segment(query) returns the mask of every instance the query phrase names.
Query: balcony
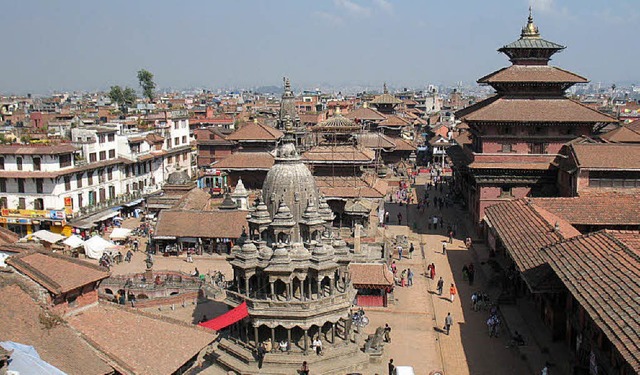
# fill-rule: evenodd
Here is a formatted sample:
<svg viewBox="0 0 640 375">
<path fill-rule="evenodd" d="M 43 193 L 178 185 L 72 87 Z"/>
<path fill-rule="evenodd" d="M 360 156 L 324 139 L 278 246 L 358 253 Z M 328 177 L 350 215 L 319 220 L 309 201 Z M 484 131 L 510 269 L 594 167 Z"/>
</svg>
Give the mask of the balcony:
<svg viewBox="0 0 640 375">
<path fill-rule="evenodd" d="M 77 220 L 82 218 L 87 217 L 95 213 L 106 210 L 112 208 L 117 207 L 132 201 L 142 198 L 142 194 L 138 191 L 131 193 L 118 196 L 112 199 L 109 199 L 103 202 L 96 203 L 90 206 L 82 207 L 76 212 L 71 215 L 72 220 Z"/>
</svg>

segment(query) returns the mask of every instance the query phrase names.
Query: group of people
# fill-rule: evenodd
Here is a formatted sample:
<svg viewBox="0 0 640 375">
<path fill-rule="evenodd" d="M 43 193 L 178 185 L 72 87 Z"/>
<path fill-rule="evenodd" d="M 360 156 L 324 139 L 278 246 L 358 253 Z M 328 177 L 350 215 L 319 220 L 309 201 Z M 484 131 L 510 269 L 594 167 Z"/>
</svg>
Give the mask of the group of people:
<svg viewBox="0 0 640 375">
<path fill-rule="evenodd" d="M 390 266 L 390 268 L 394 278 L 395 284 L 402 287 L 411 286 L 413 285 L 413 279 L 414 275 L 413 271 L 409 268 L 405 269 L 401 271 L 400 276 L 398 276 L 398 269 L 394 260 Z"/>
<path fill-rule="evenodd" d="M 462 269 L 462 273 L 463 279 L 464 280 L 469 282 L 469 285 L 473 285 L 473 284 L 475 277 L 475 268 L 472 262 L 468 265 L 464 265 Z"/>
</svg>

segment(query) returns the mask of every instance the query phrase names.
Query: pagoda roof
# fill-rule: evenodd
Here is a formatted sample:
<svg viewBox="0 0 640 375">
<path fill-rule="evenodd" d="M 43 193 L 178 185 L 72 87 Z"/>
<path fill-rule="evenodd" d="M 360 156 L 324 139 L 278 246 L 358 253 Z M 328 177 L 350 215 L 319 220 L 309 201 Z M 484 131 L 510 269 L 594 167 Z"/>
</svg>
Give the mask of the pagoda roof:
<svg viewBox="0 0 640 375">
<path fill-rule="evenodd" d="M 566 97 L 550 98 L 508 97 L 496 95 L 456 112 L 456 117 L 463 121 L 470 122 L 503 122 L 510 123 L 514 122 L 527 123 L 577 123 L 581 122 L 596 123 L 618 123 L 616 119 Z"/>
<path fill-rule="evenodd" d="M 227 138 L 228 140 L 237 141 L 274 141 L 283 137 L 284 135 L 281 131 L 270 126 L 258 122 L 254 122 L 246 125 L 231 134 Z"/>
<path fill-rule="evenodd" d="M 360 148 L 352 146 L 315 146 L 303 154 L 302 158 L 304 162 L 315 164 L 318 163 L 327 163 L 344 162 L 361 164 L 362 163 L 369 163 L 373 161 L 375 157 L 375 154 L 373 150 L 366 148 Z"/>
<path fill-rule="evenodd" d="M 370 103 L 373 104 L 401 104 L 404 102 L 403 101 L 386 92 L 382 94 L 375 97 Z"/>
<path fill-rule="evenodd" d="M 354 120 L 356 119 L 372 121 L 382 121 L 386 119 L 384 115 L 378 111 L 374 109 L 366 107 L 362 107 L 350 112 L 345 115 L 346 118 Z"/>
<path fill-rule="evenodd" d="M 269 170 L 274 165 L 275 159 L 269 152 L 237 152 L 236 153 L 229 155 L 219 162 L 215 164 L 215 168 L 223 170 Z"/>
<path fill-rule="evenodd" d="M 378 125 L 382 127 L 401 127 L 408 126 L 412 125 L 411 122 L 401 117 L 395 115 L 391 115 L 386 117 L 387 118 L 378 124 Z"/>
<path fill-rule="evenodd" d="M 500 69 L 479 79 L 477 83 L 485 83 L 489 84 L 494 83 L 522 82 L 551 83 L 585 83 L 589 81 L 581 76 L 563 69 L 556 67 L 544 65 L 539 66 L 533 65 L 514 65 Z"/>
<path fill-rule="evenodd" d="M 566 48 L 566 47 L 556 43 L 548 41 L 544 39 L 540 38 L 521 38 L 500 48 L 499 51 L 506 49 L 553 49 L 560 50 Z"/>
</svg>

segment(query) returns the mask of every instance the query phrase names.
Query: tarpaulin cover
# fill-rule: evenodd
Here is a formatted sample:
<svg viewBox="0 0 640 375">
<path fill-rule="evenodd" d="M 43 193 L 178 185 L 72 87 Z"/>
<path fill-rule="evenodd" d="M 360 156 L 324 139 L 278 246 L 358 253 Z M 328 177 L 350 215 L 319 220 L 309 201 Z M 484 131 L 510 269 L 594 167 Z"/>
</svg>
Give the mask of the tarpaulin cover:
<svg viewBox="0 0 640 375">
<path fill-rule="evenodd" d="M 247 304 L 248 303 L 244 302 L 239 305 L 226 313 L 208 321 L 198 324 L 200 326 L 212 329 L 218 331 L 231 325 L 239 321 L 248 316 L 249 316 L 248 311 Z"/>
<path fill-rule="evenodd" d="M 66 375 L 66 374 L 50 364 L 42 360 L 34 347 L 9 341 L 0 342 L 0 345 L 6 350 L 13 350 L 8 366 L 9 373 L 13 373 L 25 375 L 33 374 L 44 375 Z"/>
</svg>

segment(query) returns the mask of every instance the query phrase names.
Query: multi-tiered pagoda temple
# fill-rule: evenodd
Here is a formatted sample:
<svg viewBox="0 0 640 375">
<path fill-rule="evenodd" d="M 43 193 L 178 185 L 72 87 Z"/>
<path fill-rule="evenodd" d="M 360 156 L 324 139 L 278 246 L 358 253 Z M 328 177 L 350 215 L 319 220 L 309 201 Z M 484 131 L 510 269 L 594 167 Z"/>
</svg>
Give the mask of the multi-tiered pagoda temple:
<svg viewBox="0 0 640 375">
<path fill-rule="evenodd" d="M 463 194 L 473 218 L 479 223 L 486 207 L 507 200 L 529 196 L 555 196 L 557 173 L 552 164 L 563 144 L 583 136 L 591 136 L 602 127 L 616 120 L 567 97 L 565 91 L 577 83 L 587 83 L 587 78 L 548 64 L 552 56 L 566 47 L 542 38 L 530 12 L 526 26 L 522 29 L 520 38 L 498 50 L 508 56 L 513 65 L 499 70 L 479 79 L 477 83 L 491 85 L 496 91 L 496 95 L 457 112 L 456 117 L 468 125 L 472 143 L 461 148 L 457 147 L 450 150 L 450 155 L 454 163 L 454 175 L 456 186 Z"/>
</svg>

